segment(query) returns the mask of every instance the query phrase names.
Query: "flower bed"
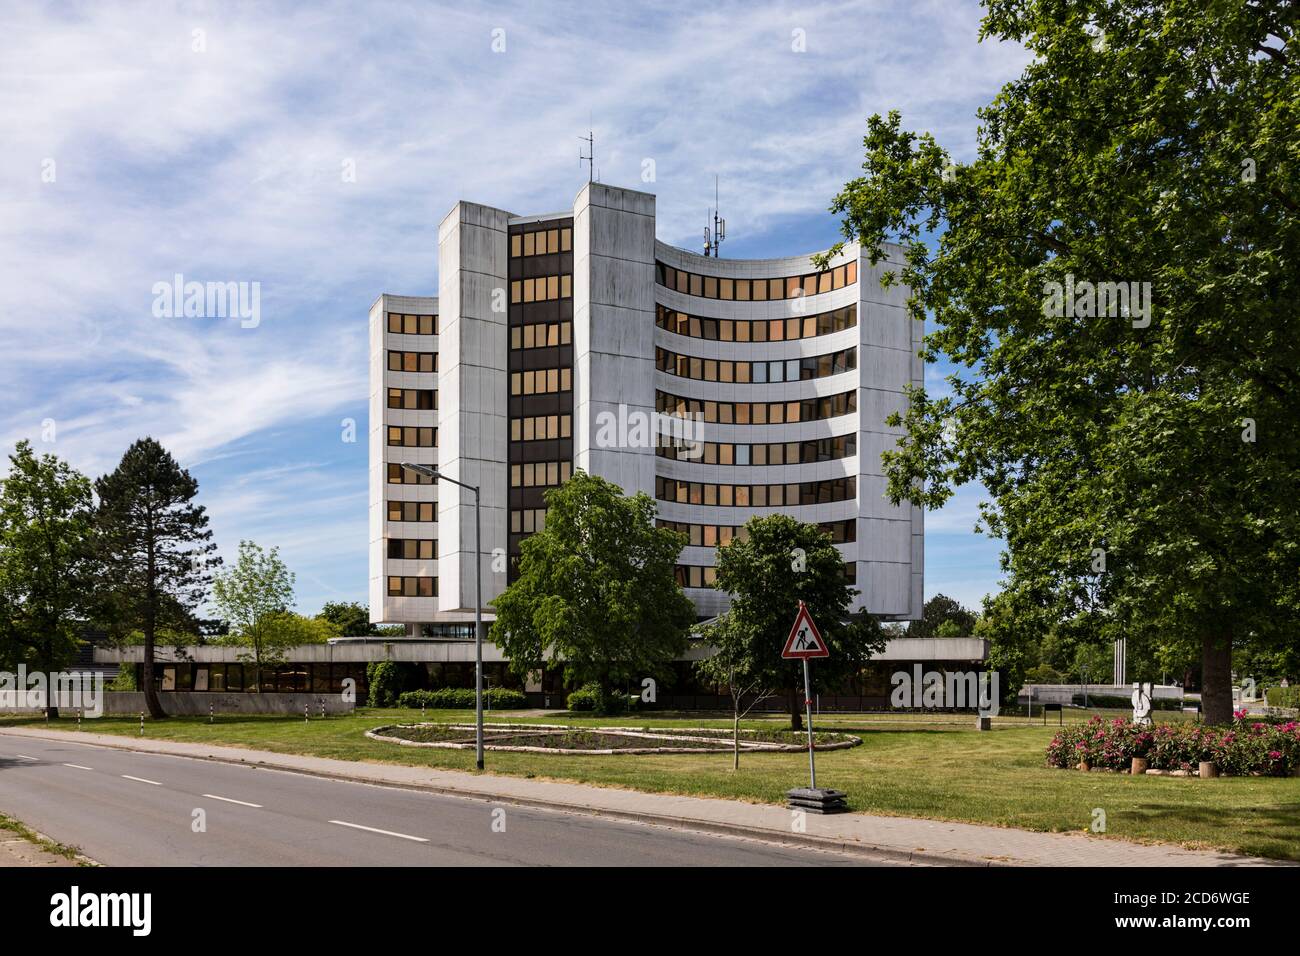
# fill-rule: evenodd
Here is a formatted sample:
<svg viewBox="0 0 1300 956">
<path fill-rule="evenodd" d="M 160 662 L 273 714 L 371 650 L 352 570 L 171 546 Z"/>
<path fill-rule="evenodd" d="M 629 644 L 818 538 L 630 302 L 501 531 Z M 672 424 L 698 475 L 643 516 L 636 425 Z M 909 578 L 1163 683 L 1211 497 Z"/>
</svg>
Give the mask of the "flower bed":
<svg viewBox="0 0 1300 956">
<path fill-rule="evenodd" d="M 1238 711 L 1230 728 L 1188 724 L 1166 724 L 1144 727 L 1122 718 L 1106 720 L 1101 717 L 1058 731 L 1047 748 L 1047 762 L 1050 767 L 1073 768 L 1085 763 L 1089 768 L 1128 771 L 1134 758 L 1146 759 L 1150 770 L 1194 772 L 1201 762 L 1211 762 L 1221 774 L 1237 776 L 1287 776 L 1300 771 L 1300 724 L 1293 720 L 1282 723 L 1255 719 Z"/>
</svg>

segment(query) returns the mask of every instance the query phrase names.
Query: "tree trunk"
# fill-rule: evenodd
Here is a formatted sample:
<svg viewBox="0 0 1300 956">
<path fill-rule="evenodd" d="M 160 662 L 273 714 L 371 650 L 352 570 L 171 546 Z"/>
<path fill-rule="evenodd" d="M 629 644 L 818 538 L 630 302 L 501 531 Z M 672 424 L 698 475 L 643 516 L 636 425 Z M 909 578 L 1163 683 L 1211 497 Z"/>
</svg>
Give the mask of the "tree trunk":
<svg viewBox="0 0 1300 956">
<path fill-rule="evenodd" d="M 738 771 L 739 767 L 739 699 L 736 699 L 733 714 L 733 771 Z"/>
<path fill-rule="evenodd" d="M 1231 666 L 1232 651 L 1230 635 L 1215 636 L 1206 634 L 1202 641 L 1202 680 L 1201 695 L 1203 719 L 1206 724 L 1219 725 L 1231 723 L 1233 710 Z"/>
<path fill-rule="evenodd" d="M 145 635 L 143 663 L 143 690 L 145 697 L 146 708 L 151 718 L 158 720 L 167 716 L 161 705 L 154 679 L 154 638 L 151 632 Z"/>
<path fill-rule="evenodd" d="M 791 718 L 791 730 L 797 732 L 803 730 L 804 726 L 803 722 L 804 710 L 803 698 L 799 689 L 791 687 L 788 694 L 788 700 Z"/>
</svg>

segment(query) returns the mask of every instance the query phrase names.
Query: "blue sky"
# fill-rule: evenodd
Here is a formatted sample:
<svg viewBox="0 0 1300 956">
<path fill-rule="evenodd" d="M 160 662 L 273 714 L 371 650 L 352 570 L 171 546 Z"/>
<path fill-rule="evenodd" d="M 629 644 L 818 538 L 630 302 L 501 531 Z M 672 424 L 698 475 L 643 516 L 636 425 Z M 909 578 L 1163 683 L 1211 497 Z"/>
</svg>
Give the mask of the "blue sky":
<svg viewBox="0 0 1300 956">
<path fill-rule="evenodd" d="M 778 256 L 823 249 L 839 236 L 827 206 L 841 185 L 859 172 L 866 116 L 897 107 L 910 128 L 932 130 L 958 161 L 973 155 L 977 109 L 1022 68 L 1027 56 L 1018 45 L 977 41 L 979 10 L 974 3 L 656 4 L 639 11 L 624 4 L 470 4 L 51 4 L 8 11 L 0 43 L 0 209 L 0 335 L 0 448 L 27 436 L 93 477 L 113 467 L 131 440 L 152 434 L 195 474 L 222 554 L 231 557 L 241 537 L 279 548 L 297 577 L 298 608 L 313 613 L 326 600 L 365 600 L 367 572 L 366 315 L 377 293 L 436 294 L 438 221 L 461 197 L 530 215 L 569 207 L 586 174 L 578 162 L 579 136 L 594 127 L 599 178 L 657 193 L 660 239 L 696 249 L 718 174 L 728 231 L 725 256 Z M 980 489 L 962 489 L 944 510 L 927 515 L 926 594 L 947 593 L 972 606 L 998 586 L 998 543 L 973 533 Z M 155 318 L 152 287 L 178 273 L 189 279 L 261 283 L 261 323 L 253 329 L 231 319 Z M 345 419 L 356 420 L 357 442 L 342 441 Z M 655 181 L 642 182 L 645 159 L 654 159 Z"/>
</svg>

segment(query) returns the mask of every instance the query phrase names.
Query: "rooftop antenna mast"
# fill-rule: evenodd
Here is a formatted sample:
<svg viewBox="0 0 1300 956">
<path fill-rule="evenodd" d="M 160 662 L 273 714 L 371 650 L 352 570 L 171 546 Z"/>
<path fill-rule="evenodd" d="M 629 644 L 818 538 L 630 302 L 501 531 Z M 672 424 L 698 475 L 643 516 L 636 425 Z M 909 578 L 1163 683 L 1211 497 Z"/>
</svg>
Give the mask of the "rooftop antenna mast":
<svg viewBox="0 0 1300 956">
<path fill-rule="evenodd" d="M 579 137 L 580 140 L 587 143 L 587 154 L 584 156 L 580 147 L 579 161 L 587 160 L 589 165 L 589 182 L 594 182 L 594 133 L 590 128 L 588 137 Z"/>
<path fill-rule="evenodd" d="M 705 257 L 713 256 L 715 258 L 719 257 L 720 245 L 725 239 L 725 219 L 720 218 L 718 214 L 718 178 L 715 174 L 715 205 L 712 211 L 712 232 L 706 224 L 704 231 L 704 253 Z"/>
</svg>

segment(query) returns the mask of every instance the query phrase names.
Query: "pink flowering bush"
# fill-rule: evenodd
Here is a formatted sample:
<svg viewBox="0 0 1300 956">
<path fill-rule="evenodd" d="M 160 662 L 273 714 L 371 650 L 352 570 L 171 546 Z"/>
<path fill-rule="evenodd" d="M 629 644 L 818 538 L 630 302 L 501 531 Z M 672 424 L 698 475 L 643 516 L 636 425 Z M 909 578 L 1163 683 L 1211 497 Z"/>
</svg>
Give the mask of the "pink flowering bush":
<svg viewBox="0 0 1300 956">
<path fill-rule="evenodd" d="M 1090 767 L 1127 771 L 1133 757 L 1145 757 L 1153 770 L 1193 770 L 1202 761 L 1212 761 L 1224 775 L 1252 775 L 1287 776 L 1300 767 L 1300 725 L 1295 721 L 1278 722 L 1255 719 L 1239 711 L 1232 726 L 1224 728 L 1193 724 L 1170 724 L 1142 727 L 1122 718 L 1107 720 L 1099 716 L 1059 731 L 1047 747 L 1047 764 L 1052 767 L 1069 768 L 1086 761 Z"/>
</svg>

